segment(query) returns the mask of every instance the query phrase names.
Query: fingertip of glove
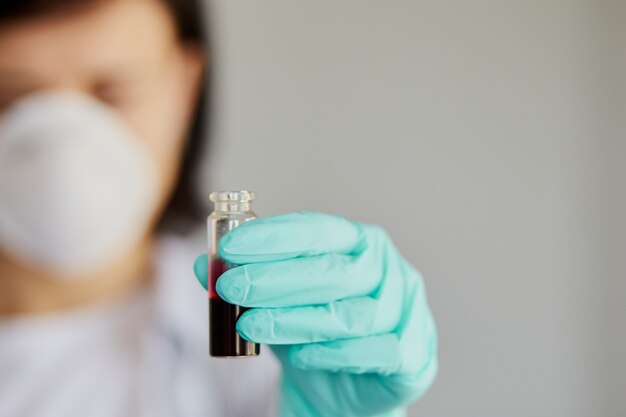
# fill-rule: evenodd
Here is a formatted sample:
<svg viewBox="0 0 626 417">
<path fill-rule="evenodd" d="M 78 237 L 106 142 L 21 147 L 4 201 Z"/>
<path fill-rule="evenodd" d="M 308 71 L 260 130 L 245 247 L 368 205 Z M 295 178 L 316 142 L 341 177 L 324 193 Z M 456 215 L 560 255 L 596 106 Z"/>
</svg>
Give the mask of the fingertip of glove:
<svg viewBox="0 0 626 417">
<path fill-rule="evenodd" d="M 233 238 L 242 235 L 241 229 L 245 224 L 234 229 L 222 236 L 218 244 L 217 250 L 219 257 L 228 262 L 237 263 L 235 258 L 239 252 L 246 248 L 238 247 L 238 242 L 242 239 L 235 239 L 233 243 Z"/>
<path fill-rule="evenodd" d="M 288 350 L 287 354 L 287 358 L 292 365 L 297 368 L 303 369 L 307 369 L 308 363 L 301 353 L 304 346 L 298 345 L 294 345 Z"/>
<path fill-rule="evenodd" d="M 249 342 L 254 343 L 262 343 L 255 338 L 250 336 L 250 334 L 248 326 L 253 325 L 255 320 L 251 311 L 245 312 L 241 315 L 237 321 L 235 326 L 237 331 L 242 338 Z"/>
<path fill-rule="evenodd" d="M 194 265 L 194 272 L 196 277 L 201 285 L 207 290 L 208 272 L 208 254 L 203 254 L 196 258 Z"/>
<path fill-rule="evenodd" d="M 312 370 L 318 368 L 313 365 L 321 352 L 323 354 L 321 347 L 317 344 L 303 344 L 301 345 L 295 345 L 290 348 L 287 354 L 288 360 L 293 366 L 303 370 Z"/>
</svg>

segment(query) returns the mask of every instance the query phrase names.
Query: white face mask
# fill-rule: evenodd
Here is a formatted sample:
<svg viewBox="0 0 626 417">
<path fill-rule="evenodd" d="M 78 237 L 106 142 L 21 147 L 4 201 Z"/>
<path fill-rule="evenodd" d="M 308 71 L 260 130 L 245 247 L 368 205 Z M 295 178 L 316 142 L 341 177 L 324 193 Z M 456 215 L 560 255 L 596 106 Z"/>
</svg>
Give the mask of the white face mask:
<svg viewBox="0 0 626 417">
<path fill-rule="evenodd" d="M 157 200 L 159 179 L 156 167 L 143 145 L 114 111 L 85 96 L 67 92 L 48 92 L 34 95 L 19 102 L 6 112 L 0 123 L 0 250 L 11 256 L 28 264 L 51 269 L 60 277 L 79 277 L 99 269 L 114 261 L 138 242 L 146 230 Z"/>
</svg>

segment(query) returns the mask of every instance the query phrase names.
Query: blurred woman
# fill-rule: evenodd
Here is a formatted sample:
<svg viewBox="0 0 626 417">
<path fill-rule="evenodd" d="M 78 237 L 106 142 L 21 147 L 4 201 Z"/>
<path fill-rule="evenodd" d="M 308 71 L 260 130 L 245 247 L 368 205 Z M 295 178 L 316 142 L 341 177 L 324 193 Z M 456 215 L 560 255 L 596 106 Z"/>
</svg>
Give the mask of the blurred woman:
<svg viewBox="0 0 626 417">
<path fill-rule="evenodd" d="M 217 290 L 225 300 L 251 308 L 237 321 L 237 329 L 247 340 L 270 345 L 259 358 L 240 361 L 209 359 L 207 353 L 206 291 L 187 277 L 195 261 L 197 279 L 206 287 L 206 259 L 202 233 L 194 232 L 205 214 L 197 200 L 193 180 L 206 120 L 210 67 L 202 11 L 195 0 L 13 0 L 0 3 L 0 315 L 0 416 L 101 416 L 399 415 L 431 385 L 437 370 L 436 332 L 419 273 L 404 260 L 382 229 L 319 213 L 300 212 L 253 221 L 233 231 L 221 254 L 240 266 L 221 278 Z"/>
</svg>

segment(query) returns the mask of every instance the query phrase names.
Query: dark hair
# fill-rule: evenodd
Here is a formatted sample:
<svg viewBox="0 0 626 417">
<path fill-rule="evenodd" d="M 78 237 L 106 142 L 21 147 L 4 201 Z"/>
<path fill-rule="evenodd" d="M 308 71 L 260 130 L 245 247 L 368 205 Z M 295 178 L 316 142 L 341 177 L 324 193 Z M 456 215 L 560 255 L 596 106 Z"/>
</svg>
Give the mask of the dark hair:
<svg viewBox="0 0 626 417">
<path fill-rule="evenodd" d="M 209 92 L 211 84 L 209 74 L 205 73 L 203 83 L 203 90 L 198 100 L 195 116 L 189 130 L 178 183 L 159 224 L 160 229 L 168 228 L 184 231 L 196 224 L 203 216 L 203 206 L 195 190 L 196 168 L 203 150 L 205 132 L 209 115 Z M 75 11 L 96 6 L 108 0 L 0 0 L 0 25 L 10 22 Z M 204 23 L 205 12 L 201 5 L 201 0 L 159 0 L 169 8 L 176 23 L 181 42 L 196 43 L 209 54 L 210 46 Z"/>
</svg>

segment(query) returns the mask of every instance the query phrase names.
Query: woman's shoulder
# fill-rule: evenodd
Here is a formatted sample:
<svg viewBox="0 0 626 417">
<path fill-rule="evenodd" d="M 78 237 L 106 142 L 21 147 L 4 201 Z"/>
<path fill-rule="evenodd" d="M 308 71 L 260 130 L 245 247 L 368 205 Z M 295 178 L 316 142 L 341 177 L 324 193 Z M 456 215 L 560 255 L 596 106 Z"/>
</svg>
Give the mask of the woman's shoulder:
<svg viewBox="0 0 626 417">
<path fill-rule="evenodd" d="M 155 301 L 160 321 L 168 333 L 173 332 L 186 339 L 190 338 L 199 343 L 204 342 L 207 337 L 207 332 L 199 332 L 198 329 L 206 329 L 208 325 L 207 308 L 207 294 L 195 277 L 193 270 L 193 265 L 196 258 L 207 250 L 201 234 L 197 229 L 185 235 L 169 233 L 161 234 L 156 241 L 153 254 L 154 262 Z"/>
</svg>

